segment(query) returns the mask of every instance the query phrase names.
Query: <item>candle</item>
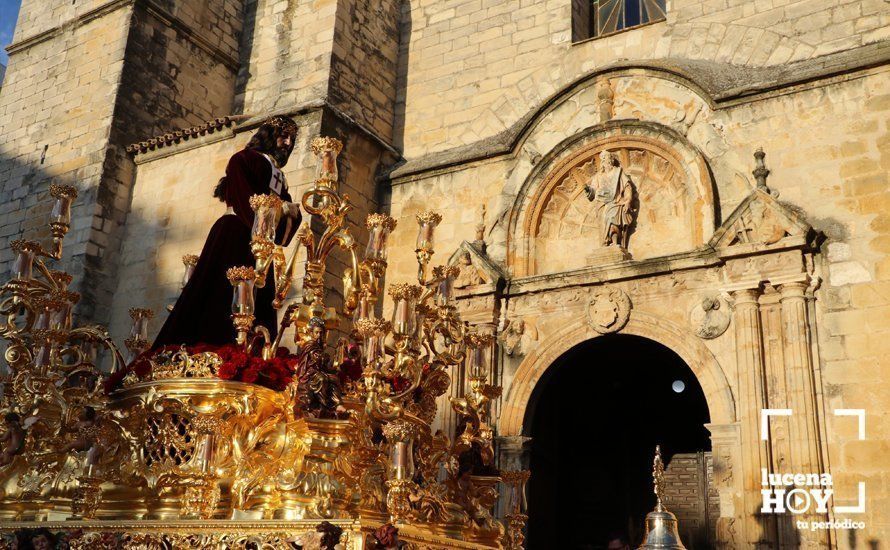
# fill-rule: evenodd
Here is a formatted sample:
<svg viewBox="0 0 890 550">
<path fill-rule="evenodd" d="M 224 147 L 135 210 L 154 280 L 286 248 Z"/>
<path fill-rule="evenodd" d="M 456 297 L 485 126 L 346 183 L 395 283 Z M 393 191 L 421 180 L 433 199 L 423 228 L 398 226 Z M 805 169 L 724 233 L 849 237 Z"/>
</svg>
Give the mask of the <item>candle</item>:
<svg viewBox="0 0 890 550">
<path fill-rule="evenodd" d="M 433 271 L 435 278 L 439 280 L 437 287 L 436 302 L 438 306 L 446 307 L 451 305 L 453 300 L 455 280 L 460 271 L 459 266 L 437 266 Z"/>
<path fill-rule="evenodd" d="M 331 188 L 338 178 L 337 158 L 342 149 L 343 145 L 339 140 L 329 137 L 317 137 L 312 140 L 311 145 L 312 151 L 317 156 L 316 175 L 316 184 L 320 186 Z"/>
<path fill-rule="evenodd" d="M 478 333 L 472 333 L 467 336 L 468 342 L 468 354 L 467 371 L 470 377 L 474 377 L 479 378 L 487 375 L 488 371 L 488 364 L 493 337 L 491 335 Z"/>
<path fill-rule="evenodd" d="M 253 240 L 263 242 L 273 242 L 281 213 L 282 202 L 280 198 L 272 194 L 266 195 L 254 195 L 250 197 L 249 202 L 251 207 L 255 213 L 252 229 Z"/>
<path fill-rule="evenodd" d="M 194 273 L 195 267 L 197 263 L 199 256 L 192 254 L 188 254 L 181 257 L 185 268 L 181 282 L 181 287 L 184 288 L 191 278 Z"/>
<path fill-rule="evenodd" d="M 230 282 L 233 286 L 233 297 L 231 307 L 232 313 L 238 315 L 252 315 L 254 312 L 254 289 L 256 277 L 254 267 L 231 267 L 227 272 L 227 276 Z"/>
<path fill-rule="evenodd" d="M 415 473 L 415 466 L 413 458 L 413 441 L 417 434 L 417 426 L 404 420 L 397 420 L 383 426 L 383 433 L 390 445 L 389 466 L 387 480 L 412 480 Z"/>
<path fill-rule="evenodd" d="M 70 225 L 71 215 L 70 211 L 73 200 L 77 195 L 76 189 L 73 186 L 54 184 L 50 188 L 50 194 L 56 199 L 51 212 L 51 222 L 62 224 L 66 226 Z"/>
<path fill-rule="evenodd" d="M 365 253 L 365 258 L 369 260 L 375 260 L 386 261 L 386 248 L 387 240 L 389 235 L 396 225 L 396 221 L 392 218 L 384 214 L 370 214 L 367 219 L 367 227 L 369 230 L 369 238 Z"/>
<path fill-rule="evenodd" d="M 436 227 L 441 221 L 441 215 L 431 211 L 419 214 L 416 216 L 419 226 L 418 234 L 416 244 L 416 249 L 429 252 L 433 250 L 434 244 L 434 231 Z"/>
<path fill-rule="evenodd" d="M 422 291 L 421 287 L 404 283 L 391 285 L 389 292 L 394 301 L 394 307 L 392 320 L 393 330 L 394 334 L 401 336 L 410 336 L 414 334 L 416 326 L 415 304 Z"/>
<path fill-rule="evenodd" d="M 14 279 L 25 281 L 30 281 L 33 276 L 33 265 L 36 253 L 40 248 L 38 243 L 33 241 L 20 240 L 16 240 L 11 243 L 11 248 L 16 254 L 16 258 L 14 262 L 12 270 Z"/>
<path fill-rule="evenodd" d="M 133 322 L 130 337 L 131 341 L 148 342 L 148 322 L 153 317 L 153 313 L 151 310 L 143 308 L 132 308 L 129 312 Z"/>
<path fill-rule="evenodd" d="M 376 369 L 385 356 L 385 349 L 384 344 L 386 335 L 392 327 L 388 321 L 379 319 L 366 318 L 356 322 L 356 330 L 363 339 L 364 347 L 365 363 L 368 370 L 372 371 Z"/>
</svg>

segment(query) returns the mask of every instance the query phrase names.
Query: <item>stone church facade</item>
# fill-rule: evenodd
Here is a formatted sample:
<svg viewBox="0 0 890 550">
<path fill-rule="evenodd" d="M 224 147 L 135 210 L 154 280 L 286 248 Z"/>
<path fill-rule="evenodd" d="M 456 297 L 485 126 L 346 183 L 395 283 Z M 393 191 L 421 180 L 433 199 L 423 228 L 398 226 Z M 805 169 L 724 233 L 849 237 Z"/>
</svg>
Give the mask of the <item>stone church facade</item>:
<svg viewBox="0 0 890 550">
<path fill-rule="evenodd" d="M 0 101 L 0 271 L 9 271 L 9 241 L 44 224 L 49 182 L 72 183 L 80 189 L 65 259 L 83 294 L 79 315 L 110 325 L 115 337 L 126 336 L 130 306 L 148 306 L 156 312 L 155 331 L 178 294 L 182 255 L 199 251 L 209 227 L 225 208 L 210 195 L 229 158 L 269 114 L 290 114 L 302 129 L 285 174 L 297 195 L 314 177 L 308 141 L 321 133 L 342 139 L 341 184 L 356 205 L 352 220 L 360 239 L 366 213 L 386 210 L 400 223 L 392 236 L 388 282 L 414 278 L 415 215 L 430 208 L 441 213 L 434 261 L 462 264 L 458 303 L 471 323 L 487 323 L 500 341 L 493 374 L 505 391 L 495 407 L 501 464 L 522 465 L 529 450 L 528 414 L 535 389 L 550 366 L 578 344 L 614 333 L 655 340 L 679 355 L 695 375 L 709 405 L 715 540 L 722 548 L 876 548 L 890 543 L 890 379 L 890 180 L 890 4 L 884 0 L 667 0 L 664 19 L 591 38 L 589 4 L 576 0 L 77 0 L 24 1 Z M 800 532 L 760 512 L 762 472 L 830 472 L 835 492 L 830 512 L 802 516 L 815 521 L 854 519 L 865 529 Z M 602 211 L 586 196 L 605 151 L 612 153 L 632 183 L 632 213 L 624 247 L 604 245 Z M 762 409 L 792 409 L 793 415 L 768 418 L 769 438 L 761 439 Z M 328 265 L 333 286 L 345 264 L 339 259 Z M 864 483 L 863 511 L 838 514 L 837 507 L 857 507 Z M 849 410 L 865 411 L 865 437 Z M 462 393 L 460 372 L 451 392 Z"/>
</svg>

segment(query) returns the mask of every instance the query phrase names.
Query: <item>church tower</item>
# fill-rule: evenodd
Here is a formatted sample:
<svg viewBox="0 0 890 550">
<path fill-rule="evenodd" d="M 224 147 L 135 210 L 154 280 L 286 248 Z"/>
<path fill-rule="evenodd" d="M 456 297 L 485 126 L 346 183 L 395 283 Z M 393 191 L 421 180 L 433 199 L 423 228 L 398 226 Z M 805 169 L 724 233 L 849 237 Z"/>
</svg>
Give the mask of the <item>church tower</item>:
<svg viewBox="0 0 890 550">
<path fill-rule="evenodd" d="M 127 144 L 149 136 L 202 122 L 232 112 L 244 8 L 241 0 L 214 0 L 198 2 L 128 2 L 97 0 L 45 0 L 23 2 L 12 44 L 8 47 L 10 62 L 0 98 L 0 176 L 0 248 L 4 250 L 0 265 L 2 273 L 10 269 L 9 241 L 26 231 L 41 229 L 49 186 L 53 182 L 75 185 L 79 191 L 65 253 L 66 266 L 75 274 L 82 297 L 78 313 L 99 322 L 107 321 L 115 287 L 121 238 L 129 207 L 135 166 L 124 150 Z"/>
<path fill-rule="evenodd" d="M 292 115 L 304 129 L 298 149 L 321 132 L 343 139 L 342 179 L 357 206 L 355 220 L 376 209 L 375 173 L 384 155 L 392 162 L 399 156 L 392 144 L 396 97 L 400 3 L 396 0 L 323 0 L 310 3 L 294 0 L 139 1 L 56 0 L 23 3 L 10 53 L 10 63 L 0 100 L 0 181 L 4 181 L 0 198 L 0 249 L 21 233 L 38 227 L 45 196 L 52 182 L 74 184 L 79 190 L 65 256 L 82 297 L 79 314 L 107 323 L 121 267 L 154 254 L 151 246 L 120 256 L 125 222 L 130 210 L 138 155 L 149 148 L 230 127 L 235 119 L 242 123 L 228 134 L 250 131 L 271 113 Z M 310 181 L 311 163 L 307 156 L 305 164 L 293 159 L 291 181 Z M 212 181 L 176 181 L 176 185 L 211 187 Z M 12 257 L 6 251 L 0 261 L 0 271 L 8 271 Z M 168 147 L 164 155 L 175 153 L 176 147 Z"/>
</svg>

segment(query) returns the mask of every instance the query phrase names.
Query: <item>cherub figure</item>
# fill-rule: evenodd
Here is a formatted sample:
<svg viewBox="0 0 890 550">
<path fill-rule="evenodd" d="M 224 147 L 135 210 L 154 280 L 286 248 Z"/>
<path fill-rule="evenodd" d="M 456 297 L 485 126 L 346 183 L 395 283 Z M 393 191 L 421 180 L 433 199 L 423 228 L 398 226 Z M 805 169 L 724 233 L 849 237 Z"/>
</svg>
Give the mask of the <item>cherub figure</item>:
<svg viewBox="0 0 890 550">
<path fill-rule="evenodd" d="M 297 387 L 296 391 L 299 410 L 294 412 L 299 416 L 303 414 L 321 418 L 335 416 L 337 408 L 341 401 L 341 390 L 339 373 L 324 348 L 327 332 L 322 319 L 314 316 L 309 322 L 299 350 L 296 377 Z"/>
<path fill-rule="evenodd" d="M 101 454 L 101 448 L 99 440 L 100 430 L 99 421 L 95 409 L 90 406 L 86 406 L 81 413 L 78 420 L 74 425 L 74 430 L 76 434 L 75 438 L 62 447 L 61 453 L 67 453 L 72 451 L 79 452 L 87 451 L 87 458 L 86 465 L 89 470 L 97 464 Z"/>
<path fill-rule="evenodd" d="M 4 420 L 6 427 L 6 431 L 0 438 L 0 445 L 2 445 L 2 451 L 0 451 L 0 467 L 8 465 L 13 461 L 15 457 L 23 452 L 26 434 L 20 416 L 16 413 L 10 412 L 5 415 Z"/>
</svg>

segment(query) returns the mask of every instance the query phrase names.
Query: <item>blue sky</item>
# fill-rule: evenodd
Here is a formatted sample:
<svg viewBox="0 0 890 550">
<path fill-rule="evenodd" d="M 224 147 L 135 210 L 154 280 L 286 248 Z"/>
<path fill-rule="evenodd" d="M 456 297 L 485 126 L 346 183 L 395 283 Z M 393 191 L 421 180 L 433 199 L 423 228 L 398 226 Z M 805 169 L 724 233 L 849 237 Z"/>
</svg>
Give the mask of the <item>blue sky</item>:
<svg viewBox="0 0 890 550">
<path fill-rule="evenodd" d="M 0 64 L 8 65 L 8 57 L 4 48 L 9 45 L 12 39 L 17 17 L 22 0 L 0 0 L 0 49 Z"/>
</svg>

